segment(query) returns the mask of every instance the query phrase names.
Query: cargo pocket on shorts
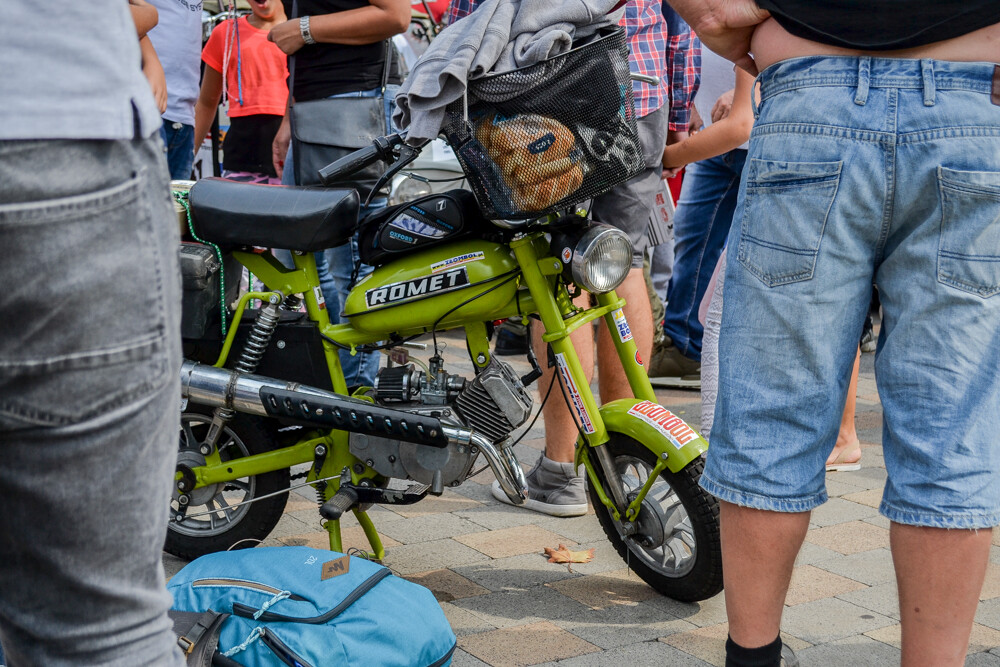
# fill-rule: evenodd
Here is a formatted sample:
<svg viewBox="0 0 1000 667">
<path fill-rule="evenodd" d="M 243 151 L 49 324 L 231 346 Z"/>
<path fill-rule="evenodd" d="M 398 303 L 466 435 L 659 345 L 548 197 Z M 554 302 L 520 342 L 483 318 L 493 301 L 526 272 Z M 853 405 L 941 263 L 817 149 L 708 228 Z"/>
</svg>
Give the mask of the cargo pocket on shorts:
<svg viewBox="0 0 1000 667">
<path fill-rule="evenodd" d="M 817 256 L 828 216 L 839 185 L 842 162 L 792 162 L 752 158 L 748 167 L 738 254 L 739 262 L 763 283 L 769 287 L 810 280 L 813 276 Z"/>
<path fill-rule="evenodd" d="M 938 180 L 942 210 L 937 267 L 938 281 L 949 286 L 987 298 L 1000 292 L 1000 172 L 961 171 L 938 167 Z"/>
</svg>

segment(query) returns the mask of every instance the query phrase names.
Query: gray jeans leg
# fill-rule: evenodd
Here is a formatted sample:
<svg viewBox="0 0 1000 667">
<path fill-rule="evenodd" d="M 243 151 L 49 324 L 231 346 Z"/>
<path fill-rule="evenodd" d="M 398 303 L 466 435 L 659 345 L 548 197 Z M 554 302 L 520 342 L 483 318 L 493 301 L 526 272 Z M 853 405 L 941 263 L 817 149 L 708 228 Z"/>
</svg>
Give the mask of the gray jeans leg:
<svg viewBox="0 0 1000 667">
<path fill-rule="evenodd" d="M 9 665 L 154 665 L 183 666 L 165 611 L 170 607 L 161 561 L 179 429 L 179 274 L 176 258 L 178 235 L 167 186 L 168 177 L 159 139 L 129 141 L 0 141 L 0 286 L 0 560 L 0 639 Z"/>
</svg>

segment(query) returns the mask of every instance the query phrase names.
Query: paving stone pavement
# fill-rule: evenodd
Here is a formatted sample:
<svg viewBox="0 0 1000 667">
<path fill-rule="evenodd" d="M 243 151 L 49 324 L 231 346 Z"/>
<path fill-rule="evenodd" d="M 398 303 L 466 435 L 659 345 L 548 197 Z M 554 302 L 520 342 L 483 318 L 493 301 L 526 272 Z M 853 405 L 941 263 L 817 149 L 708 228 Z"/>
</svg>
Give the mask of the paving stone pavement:
<svg viewBox="0 0 1000 667">
<path fill-rule="evenodd" d="M 385 563 L 399 575 L 428 587 L 436 595 L 459 640 L 452 664 L 458 667 L 541 665 L 581 667 L 623 664 L 689 667 L 722 666 L 727 628 L 723 593 L 701 603 L 687 604 L 664 598 L 631 573 L 604 536 L 592 509 L 586 516 L 560 520 L 498 503 L 489 492 L 492 474 L 487 470 L 459 487 L 402 509 L 376 508 L 371 514 L 388 548 Z M 827 474 L 828 503 L 815 512 L 794 572 L 784 614 L 783 639 L 796 651 L 803 667 L 899 665 L 899 618 L 886 521 L 876 512 L 886 471 L 881 453 L 882 416 L 874 381 L 873 354 L 864 354 L 858 390 L 857 425 L 863 445 L 862 470 Z M 1000 667 L 1000 531 L 995 531 L 990 565 L 971 640 L 967 665 Z M 263 545 L 307 545 L 324 548 L 328 543 L 311 493 L 293 490 L 283 520 Z M 696 427 L 700 421 L 700 400 L 695 390 L 657 390 L 659 400 Z M 574 549 L 596 548 L 594 561 L 569 567 L 548 563 L 542 549 L 562 543 Z M 516 449 L 522 464 L 531 465 L 544 447 L 541 419 Z M 450 337 L 446 368 L 455 372 L 471 372 L 459 338 Z M 353 517 L 344 520 L 345 548 L 368 546 Z M 164 561 L 169 577 L 185 563 L 165 553 Z M 504 357 L 523 373 L 528 366 L 518 358 Z"/>
</svg>

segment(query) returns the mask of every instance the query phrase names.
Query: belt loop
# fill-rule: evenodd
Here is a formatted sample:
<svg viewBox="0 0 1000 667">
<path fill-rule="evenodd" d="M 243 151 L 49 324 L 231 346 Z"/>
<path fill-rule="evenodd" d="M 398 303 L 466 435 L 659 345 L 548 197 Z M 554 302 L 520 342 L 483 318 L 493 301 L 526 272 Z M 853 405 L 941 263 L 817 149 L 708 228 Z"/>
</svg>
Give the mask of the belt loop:
<svg viewBox="0 0 1000 667">
<path fill-rule="evenodd" d="M 923 102 L 925 106 L 934 106 L 936 93 L 936 88 L 933 65 L 933 61 L 929 59 L 920 60 L 922 77 L 924 98 Z"/>
<path fill-rule="evenodd" d="M 865 105 L 868 97 L 870 82 L 870 77 L 871 57 L 864 56 L 859 58 L 858 69 L 858 77 L 856 95 L 854 102 L 860 106 Z"/>
<path fill-rule="evenodd" d="M 752 109 L 755 121 L 759 119 L 760 111 L 760 103 L 762 103 L 762 87 L 760 74 L 757 75 L 750 90 L 751 102 Z M 760 98 L 760 102 L 758 102 L 758 98 Z"/>
</svg>

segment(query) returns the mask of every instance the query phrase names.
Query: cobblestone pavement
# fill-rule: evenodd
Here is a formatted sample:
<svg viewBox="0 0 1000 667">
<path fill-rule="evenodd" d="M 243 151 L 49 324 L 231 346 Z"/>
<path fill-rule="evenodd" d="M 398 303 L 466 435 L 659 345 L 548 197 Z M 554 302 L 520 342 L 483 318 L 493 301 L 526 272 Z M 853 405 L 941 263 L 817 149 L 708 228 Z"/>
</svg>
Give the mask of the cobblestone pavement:
<svg viewBox="0 0 1000 667">
<path fill-rule="evenodd" d="M 629 571 L 604 536 L 593 511 L 578 518 L 554 518 L 499 503 L 490 496 L 492 473 L 487 470 L 459 487 L 400 509 L 375 508 L 370 512 L 387 548 L 386 564 L 399 575 L 433 590 L 459 639 L 453 663 L 457 667 L 553 664 L 577 667 L 623 664 L 691 667 L 724 664 L 724 642 L 727 635 L 724 593 L 698 604 L 683 604 L 660 596 Z M 876 512 L 886 474 L 881 449 L 882 413 L 875 386 L 872 354 L 864 354 L 858 391 L 857 426 L 863 446 L 862 470 L 827 474 L 828 502 L 815 511 L 793 575 L 783 619 L 783 638 L 796 652 L 803 666 L 870 666 L 899 664 L 900 626 L 886 520 Z M 1000 531 L 995 531 L 990 563 L 972 635 L 967 665 L 1000 667 Z M 312 495 L 304 489 L 291 494 L 283 519 L 264 545 L 329 546 Z M 657 390 L 659 401 L 695 426 L 701 421 L 698 392 Z M 596 549 L 593 562 L 568 567 L 547 562 L 542 549 L 559 545 Z M 544 447 L 541 419 L 515 450 L 523 464 L 530 466 Z M 472 368 L 459 339 L 450 335 L 446 369 L 472 377 Z M 368 546 L 353 517 L 344 521 L 345 548 Z M 169 577 L 185 563 L 165 553 L 164 561 Z M 503 357 L 523 373 L 528 364 L 519 358 Z M 948 554 L 941 554 L 941 567 L 948 567 Z"/>
</svg>

